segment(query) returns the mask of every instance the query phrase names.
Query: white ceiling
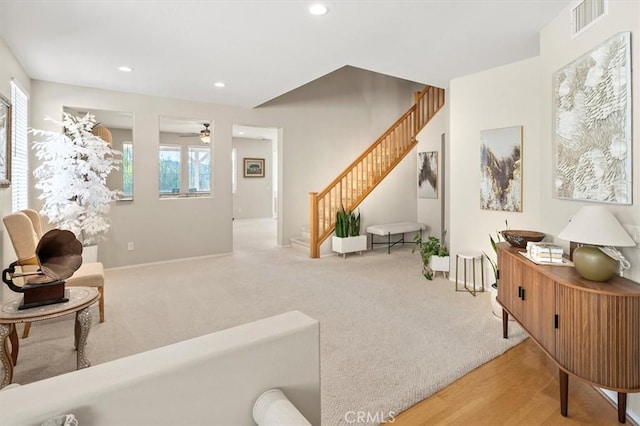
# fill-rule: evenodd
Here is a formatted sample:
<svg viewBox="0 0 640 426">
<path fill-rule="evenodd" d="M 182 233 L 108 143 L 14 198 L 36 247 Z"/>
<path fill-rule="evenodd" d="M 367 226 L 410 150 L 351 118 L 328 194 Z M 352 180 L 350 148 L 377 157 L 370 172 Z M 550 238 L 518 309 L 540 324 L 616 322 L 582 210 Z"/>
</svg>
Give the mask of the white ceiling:
<svg viewBox="0 0 640 426">
<path fill-rule="evenodd" d="M 537 55 L 539 51 L 538 33 L 570 0 L 345 0 L 325 1 L 330 13 L 314 17 L 307 12 L 311 2 L 300 0 L 203 0 L 199 1 L 141 0 L 0 0 L 0 35 L 7 43 L 32 78 L 83 86 L 247 107 L 254 107 L 346 65 L 354 66 L 400 78 L 447 88 L 450 79 Z M 122 64 L 135 68 L 131 74 L 116 70 Z M 224 89 L 213 87 L 215 81 L 226 82 Z"/>
</svg>

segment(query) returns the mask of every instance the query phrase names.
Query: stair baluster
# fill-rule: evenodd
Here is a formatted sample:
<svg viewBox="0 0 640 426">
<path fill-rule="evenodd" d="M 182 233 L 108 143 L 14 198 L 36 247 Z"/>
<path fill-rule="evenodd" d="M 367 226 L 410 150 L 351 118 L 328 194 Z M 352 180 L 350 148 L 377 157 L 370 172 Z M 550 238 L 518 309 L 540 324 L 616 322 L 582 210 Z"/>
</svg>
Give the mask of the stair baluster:
<svg viewBox="0 0 640 426">
<path fill-rule="evenodd" d="M 445 93 L 443 89 L 427 85 L 421 92 L 416 92 L 413 106 L 320 193 L 310 192 L 310 257 L 315 258 L 319 257 L 320 246 L 335 229 L 336 212 L 343 206 L 349 210 L 355 209 L 366 197 L 417 144 L 416 136 L 445 103 Z"/>
</svg>

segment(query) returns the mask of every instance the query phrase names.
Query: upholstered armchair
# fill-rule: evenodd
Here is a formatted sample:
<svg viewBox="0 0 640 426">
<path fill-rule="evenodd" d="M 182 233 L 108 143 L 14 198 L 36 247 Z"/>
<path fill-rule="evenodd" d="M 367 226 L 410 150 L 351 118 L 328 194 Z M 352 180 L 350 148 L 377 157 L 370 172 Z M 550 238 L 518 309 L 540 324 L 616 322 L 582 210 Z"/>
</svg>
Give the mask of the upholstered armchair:
<svg viewBox="0 0 640 426">
<path fill-rule="evenodd" d="M 18 266 L 22 272 L 31 272 L 37 270 L 36 247 L 42 235 L 42 227 L 39 213 L 35 210 L 27 209 L 3 217 L 4 224 L 10 238 L 18 260 Z M 92 263 L 83 263 L 80 267 L 70 278 L 66 279 L 66 286 L 77 286 L 96 287 L 100 294 L 99 305 L 100 322 L 104 322 L 104 271 L 102 263 L 96 262 Z M 28 336 L 31 324 L 26 322 L 23 334 L 23 339 Z"/>
</svg>

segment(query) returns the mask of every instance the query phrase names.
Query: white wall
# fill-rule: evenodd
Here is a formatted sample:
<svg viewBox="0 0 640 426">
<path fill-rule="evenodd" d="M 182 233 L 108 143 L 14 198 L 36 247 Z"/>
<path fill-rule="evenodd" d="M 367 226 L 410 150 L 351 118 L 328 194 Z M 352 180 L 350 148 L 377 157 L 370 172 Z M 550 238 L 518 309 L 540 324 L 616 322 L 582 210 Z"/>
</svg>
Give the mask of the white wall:
<svg viewBox="0 0 640 426">
<path fill-rule="evenodd" d="M 236 150 L 237 166 L 236 170 L 237 188 L 236 192 L 233 196 L 233 214 L 235 219 L 262 218 L 273 217 L 272 198 L 272 187 L 273 183 L 272 164 L 272 153 L 273 149 L 271 140 L 261 140 L 242 138 L 233 138 L 233 146 Z M 265 175 L 263 178 L 251 177 L 244 177 L 244 158 L 263 158 L 265 161 Z"/>
<path fill-rule="evenodd" d="M 612 1 L 608 3 L 608 14 L 575 38 L 570 36 L 570 4 L 540 34 L 541 53 L 538 57 L 457 79 L 451 82 L 451 107 L 450 114 L 452 194 L 451 217 L 452 253 L 465 248 L 490 251 L 487 235 L 504 228 L 504 220 L 508 219 L 510 227 L 539 230 L 566 247 L 567 242 L 555 238 L 570 219 L 585 203 L 554 198 L 552 181 L 554 161 L 552 146 L 553 135 L 552 108 L 552 74 L 620 31 L 632 31 L 632 59 L 640 57 L 637 34 L 640 26 L 640 2 Z M 523 157 L 524 161 L 523 213 L 490 212 L 479 209 L 479 130 L 523 124 L 524 128 Z M 640 186 L 634 178 L 633 206 L 608 206 L 623 224 L 640 225 L 640 209 L 639 204 Z M 633 266 L 626 276 L 640 282 L 640 250 L 636 248 L 622 250 Z M 628 411 L 636 420 L 640 419 L 640 394 L 629 394 Z M 632 73 L 633 103 L 638 106 L 638 88 L 640 84 L 638 73 Z M 633 176 L 640 174 L 640 150 L 633 149 Z M 637 135 L 640 116 L 639 108 L 633 108 L 633 135 Z"/>
<path fill-rule="evenodd" d="M 43 120 L 44 116 L 60 117 L 63 105 L 94 109 L 132 112 L 134 117 L 134 201 L 115 203 L 111 213 L 112 227 L 106 242 L 101 244 L 99 258 L 107 267 L 111 267 L 230 252 L 232 248 L 231 148 L 233 123 L 282 129 L 280 189 L 278 193 L 284 207 L 278 216 L 282 228 L 279 232 L 279 244 L 286 244 L 291 237 L 299 234 L 302 226 L 308 224 L 308 193 L 321 190 L 357 156 L 411 106 L 414 92 L 423 88 L 417 84 L 358 69 L 346 67 L 280 97 L 258 108 L 248 109 L 109 91 L 38 81 L 32 82 L 32 127 L 52 130 L 51 124 Z M 211 117 L 214 127 L 212 198 L 158 199 L 158 116 Z M 368 202 L 372 215 L 379 223 L 394 220 L 416 220 L 415 160 L 408 159 L 380 186 Z M 32 208 L 41 208 L 34 192 L 30 201 Z M 127 242 L 134 242 L 135 251 L 127 251 Z M 370 214 L 363 204 L 363 223 Z M 390 194 L 394 201 L 388 202 L 385 193 Z"/>
<path fill-rule="evenodd" d="M 545 178 L 540 171 L 541 140 L 540 121 L 541 64 L 539 58 L 533 58 L 451 81 L 450 92 L 451 105 L 450 110 L 451 172 L 450 247 L 452 255 L 463 250 L 471 250 L 492 252 L 488 236 L 504 229 L 506 219 L 511 229 L 539 229 L 542 209 L 540 202 L 540 187 L 545 184 Z M 523 126 L 522 158 L 523 170 L 523 200 L 521 213 L 484 210 L 480 209 L 480 134 L 481 130 L 501 128 L 512 126 Z"/>
<path fill-rule="evenodd" d="M 0 40 L 0 94 L 11 101 L 11 82 L 13 78 L 28 94 L 31 90 L 31 80 L 24 70 L 22 66 L 1 37 Z M 8 266 L 10 262 L 16 260 L 14 252 L 9 238 L 5 236 L 4 226 L 0 226 L 0 259 L 2 262 L 2 268 Z M 0 216 L 12 213 L 11 187 L 4 189 L 0 189 Z M 3 290 L 0 290 L 0 301 L 10 297 L 15 297 L 15 294 L 8 290 L 6 286 L 2 285 Z"/>
<path fill-rule="evenodd" d="M 578 36 L 572 39 L 569 31 L 570 7 L 565 8 L 541 33 L 542 82 L 543 82 L 541 119 L 543 140 L 541 171 L 543 176 L 548 176 L 540 188 L 540 199 L 543 207 L 541 230 L 555 236 L 560 232 L 570 219 L 585 203 L 556 199 L 552 195 L 551 177 L 553 172 L 552 142 L 554 130 L 552 120 L 552 74 L 620 31 L 631 31 L 632 63 L 637 63 L 640 53 L 638 34 L 640 27 L 640 3 L 635 1 L 608 1 L 608 14 Z M 627 206 L 606 205 L 623 224 L 640 225 L 640 184 L 637 178 L 640 174 L 640 152 L 635 141 L 640 133 L 640 115 L 638 89 L 640 85 L 640 74 L 632 71 L 632 107 L 633 163 L 633 205 Z M 640 281 L 640 248 L 629 248 L 622 250 L 632 266 L 626 276 L 635 281 Z M 628 411 L 636 421 L 640 421 L 640 394 L 630 394 L 628 400 Z M 559 243 L 566 244 L 563 240 L 558 240 Z"/>
<path fill-rule="evenodd" d="M 638 45 L 638 31 L 640 27 L 640 2 L 627 2 L 609 1 L 608 14 L 575 38 L 571 37 L 569 32 L 570 8 L 567 8 L 541 32 L 541 48 L 543 85 L 542 98 L 542 120 L 543 150 L 544 154 L 541 169 L 544 176 L 549 176 L 545 185 L 541 185 L 541 199 L 546 211 L 551 211 L 555 214 L 545 214 L 541 230 L 555 236 L 559 233 L 569 220 L 585 203 L 576 201 L 559 200 L 553 197 L 551 178 L 553 171 L 552 143 L 554 130 L 552 120 L 552 77 L 553 73 L 617 33 L 623 31 L 631 31 L 632 63 L 636 63 L 640 55 L 640 49 Z M 633 187 L 633 205 L 627 206 L 607 205 L 623 224 L 640 225 L 640 184 L 636 177 Z M 640 115 L 638 89 L 640 81 L 638 72 L 632 72 L 632 111 L 633 121 L 632 133 L 634 141 L 639 133 Z M 625 276 L 640 282 L 640 249 L 631 248 L 622 250 L 633 266 Z M 640 150 L 633 146 L 633 176 L 640 176 Z M 640 397 L 636 406 L 640 413 Z M 567 242 L 558 240 L 562 245 Z"/>
<path fill-rule="evenodd" d="M 449 109 L 448 98 L 444 107 L 440 110 L 417 136 L 418 144 L 417 152 L 425 152 L 438 151 L 438 179 L 437 184 L 438 188 L 437 193 L 437 199 L 417 198 L 417 221 L 429 225 L 429 235 L 441 238 L 442 232 L 442 205 L 445 204 L 445 217 L 447 217 L 447 205 L 446 200 L 448 197 L 447 188 L 445 185 L 450 176 L 448 169 L 449 160 L 447 156 L 448 154 L 449 138 L 448 132 L 449 124 Z M 445 133 L 445 151 L 442 153 L 442 148 L 441 137 Z M 445 235 L 445 245 L 447 245 L 448 237 L 449 236 Z M 417 156 L 416 154 L 416 168 L 417 166 Z M 445 196 L 443 198 L 443 188 Z"/>
<path fill-rule="evenodd" d="M 284 184 L 284 210 L 287 226 L 286 239 L 300 234 L 301 226 L 309 224 L 309 192 L 320 192 L 361 153 L 413 105 L 414 92 L 422 90 L 422 85 L 351 67 L 344 67 L 272 101 L 260 108 L 264 113 L 282 118 L 284 137 L 284 175 L 280 177 Z M 362 217 L 362 229 L 371 224 L 416 219 L 415 153 L 411 153 L 374 191 L 360 206 Z M 322 246 L 321 253 L 330 253 L 330 239 Z"/>
<path fill-rule="evenodd" d="M 231 216 L 230 164 L 232 115 L 244 112 L 233 108 L 207 104 L 85 88 L 39 81 L 32 81 L 32 109 L 31 114 L 33 127 L 60 131 L 44 120 L 44 116 L 61 117 L 62 106 L 69 105 L 94 109 L 133 112 L 134 166 L 134 200 L 114 203 L 111 213 L 112 226 L 106 241 L 99 245 L 99 259 L 108 267 L 134 264 L 230 252 L 232 247 Z M 159 116 L 212 117 L 215 125 L 214 156 L 212 185 L 213 197 L 170 199 L 160 199 L 158 192 L 158 162 Z M 32 191 L 30 205 L 40 209 L 37 193 Z M 133 242 L 135 250 L 127 251 L 127 242 Z M 36 164 L 37 159 L 31 158 L 32 164 Z"/>
</svg>

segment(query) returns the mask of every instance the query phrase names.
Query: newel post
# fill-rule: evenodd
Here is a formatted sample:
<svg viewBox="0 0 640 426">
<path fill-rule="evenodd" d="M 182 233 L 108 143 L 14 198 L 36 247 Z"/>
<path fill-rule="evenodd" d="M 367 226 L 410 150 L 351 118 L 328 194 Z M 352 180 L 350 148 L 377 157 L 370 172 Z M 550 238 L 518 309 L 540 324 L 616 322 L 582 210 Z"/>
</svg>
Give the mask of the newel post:
<svg viewBox="0 0 640 426">
<path fill-rule="evenodd" d="M 319 258 L 318 241 L 319 224 L 318 219 L 318 192 L 309 192 L 310 200 L 310 258 Z"/>
</svg>

